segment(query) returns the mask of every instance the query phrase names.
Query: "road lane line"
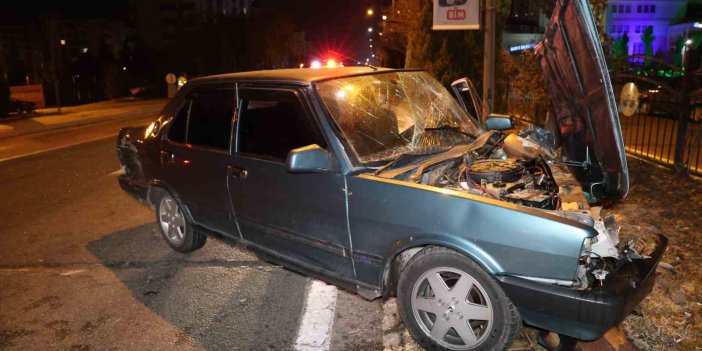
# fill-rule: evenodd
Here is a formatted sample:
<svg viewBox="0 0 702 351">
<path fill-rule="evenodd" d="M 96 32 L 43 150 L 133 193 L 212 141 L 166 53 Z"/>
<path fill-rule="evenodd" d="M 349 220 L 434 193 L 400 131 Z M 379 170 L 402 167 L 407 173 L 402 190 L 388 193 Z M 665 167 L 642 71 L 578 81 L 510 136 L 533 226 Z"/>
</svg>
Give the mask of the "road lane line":
<svg viewBox="0 0 702 351">
<path fill-rule="evenodd" d="M 24 154 L 12 156 L 7 158 L 0 159 L 0 162 L 4 162 L 21 158 L 35 155 L 43 153 L 62 149 L 87 143 L 103 140 L 110 138 L 113 138 L 118 135 L 118 133 L 114 133 L 107 136 L 103 136 L 87 140 L 69 144 L 59 146 L 46 149 L 39 150 L 32 152 Z"/>
<path fill-rule="evenodd" d="M 302 317 L 295 346 L 295 350 L 302 351 L 326 351 L 330 349 L 337 297 L 337 288 L 332 285 L 328 285 L 318 280 L 313 280 L 307 293 L 303 317 Z"/>
</svg>

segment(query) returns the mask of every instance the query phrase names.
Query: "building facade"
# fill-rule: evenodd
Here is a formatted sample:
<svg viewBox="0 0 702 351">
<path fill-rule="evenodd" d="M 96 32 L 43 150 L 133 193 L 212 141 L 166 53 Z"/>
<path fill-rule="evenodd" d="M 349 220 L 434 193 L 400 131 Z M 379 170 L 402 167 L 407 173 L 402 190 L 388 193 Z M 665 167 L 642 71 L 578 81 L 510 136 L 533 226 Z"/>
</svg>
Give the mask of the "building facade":
<svg viewBox="0 0 702 351">
<path fill-rule="evenodd" d="M 628 51 L 629 55 L 645 55 L 645 44 L 641 37 L 648 27 L 652 27 L 655 39 L 652 43 L 654 56 L 659 53 L 670 58 L 676 46 L 671 45 L 671 40 L 675 41 L 677 38 L 670 39 L 676 34 L 671 31 L 671 26 L 685 18 L 686 9 L 689 1 L 683 0 L 611 0 L 609 4 L 606 29 L 608 35 L 615 39 L 621 38 L 626 33 L 629 38 Z"/>
</svg>

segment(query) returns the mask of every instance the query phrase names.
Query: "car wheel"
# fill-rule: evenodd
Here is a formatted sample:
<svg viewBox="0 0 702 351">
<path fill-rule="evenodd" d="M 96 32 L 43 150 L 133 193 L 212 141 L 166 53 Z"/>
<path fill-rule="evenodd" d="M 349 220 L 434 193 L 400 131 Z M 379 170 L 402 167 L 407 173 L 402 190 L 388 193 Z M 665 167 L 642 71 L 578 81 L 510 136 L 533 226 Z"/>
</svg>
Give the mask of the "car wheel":
<svg viewBox="0 0 702 351">
<path fill-rule="evenodd" d="M 475 262 L 456 252 L 442 247 L 429 247 L 416 254 L 407 264 L 401 273 L 398 288 L 398 303 L 401 316 L 412 336 L 428 350 L 501 350 L 510 345 L 513 338 L 519 330 L 521 319 L 516 309 L 493 278 Z"/>
<path fill-rule="evenodd" d="M 167 244 L 175 250 L 181 252 L 191 252 L 200 248 L 205 244 L 206 236 L 198 232 L 194 231 L 191 224 L 180 205 L 171 195 L 167 193 L 160 197 L 156 211 L 156 219 L 163 237 Z"/>
</svg>

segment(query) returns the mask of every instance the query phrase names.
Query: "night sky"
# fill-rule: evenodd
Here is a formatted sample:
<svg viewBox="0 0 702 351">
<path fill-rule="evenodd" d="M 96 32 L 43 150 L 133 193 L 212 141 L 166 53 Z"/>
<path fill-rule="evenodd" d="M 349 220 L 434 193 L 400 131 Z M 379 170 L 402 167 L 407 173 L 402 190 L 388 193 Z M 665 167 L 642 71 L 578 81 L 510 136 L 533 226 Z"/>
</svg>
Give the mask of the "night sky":
<svg viewBox="0 0 702 351">
<path fill-rule="evenodd" d="M 364 12 L 371 6 L 378 10 L 378 6 L 389 1 L 375 0 L 334 1 L 322 0 L 256 0 L 253 5 L 288 9 L 292 7 L 296 25 L 298 29 L 306 32 L 309 54 L 323 60 L 329 52 L 338 52 L 339 59 L 350 58 L 361 61 L 369 55 L 367 27 L 378 23 L 370 20 Z M 123 18 L 129 10 L 126 0 L 21 0 L 0 1 L 0 22 L 19 24 L 32 20 L 41 19 L 45 12 L 54 12 L 65 18 Z"/>
</svg>

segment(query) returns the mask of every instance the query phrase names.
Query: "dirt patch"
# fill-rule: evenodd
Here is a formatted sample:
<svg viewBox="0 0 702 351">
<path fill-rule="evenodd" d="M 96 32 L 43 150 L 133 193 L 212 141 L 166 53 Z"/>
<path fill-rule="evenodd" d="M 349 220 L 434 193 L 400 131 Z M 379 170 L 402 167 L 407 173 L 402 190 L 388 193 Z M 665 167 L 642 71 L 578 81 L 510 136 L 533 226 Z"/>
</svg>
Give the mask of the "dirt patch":
<svg viewBox="0 0 702 351">
<path fill-rule="evenodd" d="M 667 171 L 638 160 L 629 159 L 631 191 L 627 200 L 612 205 L 606 211 L 616 214 L 622 227 L 621 240 L 653 234 L 663 234 L 669 238 L 669 245 L 658 271 L 656 284 L 652 292 L 637 309 L 634 313 L 625 319 L 623 326 L 632 342 L 641 350 L 702 350 L 702 220 L 702 181 L 676 176 Z"/>
<path fill-rule="evenodd" d="M 10 345 L 12 341 L 16 338 L 33 334 L 34 332 L 33 330 L 21 329 L 0 329 L 0 348 L 4 348 Z"/>
</svg>

